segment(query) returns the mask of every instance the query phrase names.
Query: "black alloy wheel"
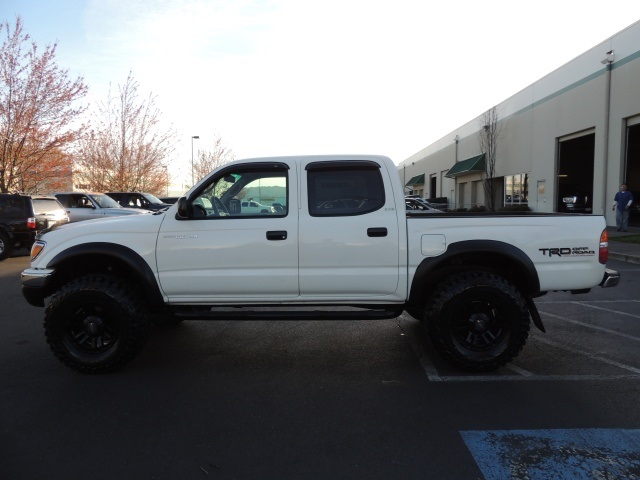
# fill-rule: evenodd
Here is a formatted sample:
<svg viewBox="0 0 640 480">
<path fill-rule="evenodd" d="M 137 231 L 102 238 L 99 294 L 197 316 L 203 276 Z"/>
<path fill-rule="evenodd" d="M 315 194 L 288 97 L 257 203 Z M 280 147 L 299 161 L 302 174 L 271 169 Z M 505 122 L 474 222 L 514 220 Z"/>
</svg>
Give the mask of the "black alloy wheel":
<svg viewBox="0 0 640 480">
<path fill-rule="evenodd" d="M 100 275 L 96 274 L 78 278 L 62 286 L 53 296 L 45 312 L 45 335 L 48 343 L 54 354 L 67 366 L 84 373 L 105 373 L 121 368 L 138 354 L 147 338 L 149 329 L 149 322 L 144 303 L 134 289 L 121 279 L 108 275 Z"/>
<path fill-rule="evenodd" d="M 13 252 L 13 246 L 8 236 L 4 233 L 0 231 L 0 261 L 5 259 L 9 257 Z"/>
<path fill-rule="evenodd" d="M 471 371 L 490 371 L 504 365 L 516 357 L 526 342 L 530 326 L 530 314 L 525 300 L 515 286 L 505 279 L 492 273 L 479 271 L 459 274 L 450 277 L 439 286 L 428 303 L 425 314 L 425 326 L 434 346 L 441 356 L 460 368 Z"/>
</svg>

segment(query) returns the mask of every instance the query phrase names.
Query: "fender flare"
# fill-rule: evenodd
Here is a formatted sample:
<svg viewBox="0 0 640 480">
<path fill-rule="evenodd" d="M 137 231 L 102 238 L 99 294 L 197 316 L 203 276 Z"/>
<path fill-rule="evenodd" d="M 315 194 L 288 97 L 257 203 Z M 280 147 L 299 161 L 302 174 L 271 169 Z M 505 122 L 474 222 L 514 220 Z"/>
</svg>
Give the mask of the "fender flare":
<svg viewBox="0 0 640 480">
<path fill-rule="evenodd" d="M 526 295 L 533 295 L 539 292 L 540 286 L 538 274 L 533 261 L 520 249 L 510 244 L 494 240 L 468 240 L 450 244 L 441 256 L 425 258 L 416 269 L 411 288 L 411 297 L 421 292 L 431 273 L 445 266 L 451 265 L 454 258 L 469 254 L 476 255 L 494 255 L 504 258 L 509 266 L 517 268 L 520 275 L 518 283 Z"/>
<path fill-rule="evenodd" d="M 481 255 L 488 259 L 490 255 L 506 259 L 506 264 L 498 268 L 499 271 L 505 267 L 511 269 L 516 268 L 518 271 L 517 286 L 522 292 L 526 300 L 534 323 L 541 331 L 546 332 L 532 297 L 540 292 L 540 285 L 538 273 L 532 260 L 520 249 L 510 244 L 494 240 L 469 240 L 450 244 L 441 256 L 427 258 L 422 261 L 416 270 L 411 287 L 410 299 L 419 298 L 433 273 L 444 267 L 455 265 L 453 261 L 456 257 L 463 257 L 468 254 Z M 482 262 L 478 265 L 488 265 Z"/>
<path fill-rule="evenodd" d="M 128 247 L 117 244 L 105 242 L 90 242 L 71 247 L 57 254 L 47 265 L 48 268 L 55 268 L 77 257 L 87 255 L 99 255 L 114 258 L 126 265 L 132 271 L 137 284 L 141 287 L 151 306 L 160 306 L 164 305 L 164 300 L 155 276 L 151 268 L 145 260 L 136 252 Z"/>
</svg>

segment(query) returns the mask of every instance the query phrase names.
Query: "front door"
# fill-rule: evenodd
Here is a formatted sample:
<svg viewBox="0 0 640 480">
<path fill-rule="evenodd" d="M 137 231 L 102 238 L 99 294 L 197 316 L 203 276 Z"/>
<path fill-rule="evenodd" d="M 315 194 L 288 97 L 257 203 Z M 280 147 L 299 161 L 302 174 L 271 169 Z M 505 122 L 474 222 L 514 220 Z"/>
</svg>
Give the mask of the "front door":
<svg viewBox="0 0 640 480">
<path fill-rule="evenodd" d="M 184 210 L 178 209 L 178 215 L 166 215 L 159 232 L 157 249 L 158 269 L 161 286 L 171 303 L 243 302 L 247 303 L 289 298 L 298 296 L 298 238 L 297 199 L 295 175 L 285 163 L 242 163 L 220 170 L 193 192 L 186 201 Z M 250 199 L 269 208 L 242 210 L 241 204 Z"/>
</svg>

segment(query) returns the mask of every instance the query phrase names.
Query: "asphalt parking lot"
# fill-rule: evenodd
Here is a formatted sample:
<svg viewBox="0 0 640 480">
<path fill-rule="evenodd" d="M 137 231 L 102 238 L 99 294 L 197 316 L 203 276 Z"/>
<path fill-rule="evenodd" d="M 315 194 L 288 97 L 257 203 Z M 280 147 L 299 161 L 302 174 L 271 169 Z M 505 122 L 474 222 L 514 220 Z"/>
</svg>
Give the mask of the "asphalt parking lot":
<svg viewBox="0 0 640 480">
<path fill-rule="evenodd" d="M 25 255 L 0 262 L 0 406 L 0 479 L 175 479 L 358 478 L 375 479 L 640 478 L 640 300 L 636 291 L 640 280 L 640 265 L 614 261 L 609 265 L 623 273 L 619 287 L 596 290 L 584 295 L 552 293 L 536 300 L 548 333 L 532 329 L 529 341 L 516 361 L 495 373 L 472 375 L 452 369 L 435 355 L 416 321 L 407 316 L 385 321 L 231 322 L 187 322 L 175 328 L 156 328 L 142 354 L 118 374 L 83 375 L 65 368 L 49 351 L 42 334 L 43 310 L 27 305 L 20 295 L 19 273 L 29 262 Z"/>
</svg>

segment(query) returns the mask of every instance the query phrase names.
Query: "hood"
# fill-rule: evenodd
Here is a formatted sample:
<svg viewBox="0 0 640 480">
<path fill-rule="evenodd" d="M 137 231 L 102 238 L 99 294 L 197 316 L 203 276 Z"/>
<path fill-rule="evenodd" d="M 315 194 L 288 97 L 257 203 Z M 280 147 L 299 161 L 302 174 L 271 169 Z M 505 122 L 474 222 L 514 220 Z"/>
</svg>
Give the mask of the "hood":
<svg viewBox="0 0 640 480">
<path fill-rule="evenodd" d="M 145 210 L 124 208 L 112 210 L 124 210 L 128 213 L 117 215 L 111 215 L 93 219 L 57 225 L 42 233 L 47 235 L 45 240 L 61 237 L 67 237 L 74 236 L 81 237 L 87 235 L 97 236 L 117 233 L 122 235 L 157 231 L 164 217 L 164 212 L 154 214 Z"/>
<path fill-rule="evenodd" d="M 121 208 L 102 208 L 106 215 L 111 215 L 115 216 L 122 215 L 145 214 L 154 213 L 149 210 L 134 208 L 123 207 Z"/>
</svg>

